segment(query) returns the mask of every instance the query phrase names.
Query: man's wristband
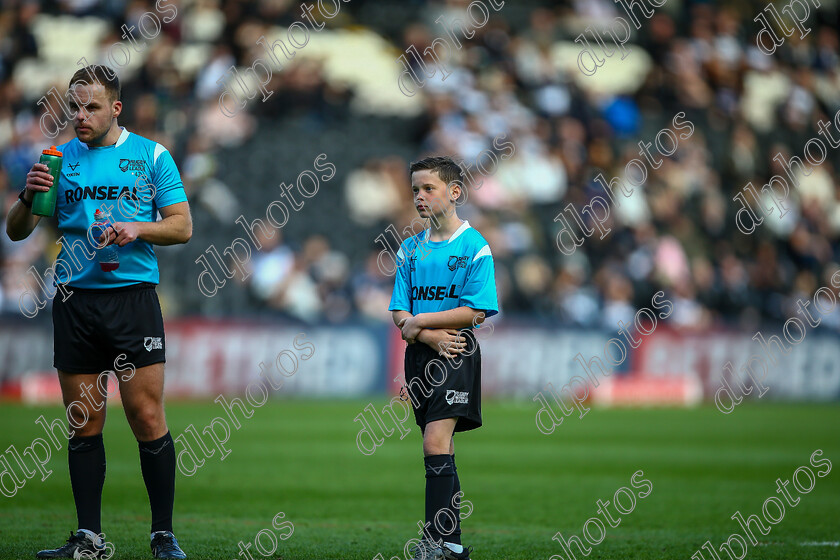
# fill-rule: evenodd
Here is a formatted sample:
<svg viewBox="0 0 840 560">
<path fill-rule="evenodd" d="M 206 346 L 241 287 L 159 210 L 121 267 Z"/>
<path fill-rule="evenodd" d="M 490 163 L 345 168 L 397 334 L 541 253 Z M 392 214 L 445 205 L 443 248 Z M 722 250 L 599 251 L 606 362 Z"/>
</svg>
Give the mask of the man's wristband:
<svg viewBox="0 0 840 560">
<path fill-rule="evenodd" d="M 32 207 L 32 202 L 28 202 L 25 198 L 26 189 L 25 189 L 23 190 L 22 190 L 18 197 L 22 204 L 29 209 L 33 208 Z"/>
</svg>

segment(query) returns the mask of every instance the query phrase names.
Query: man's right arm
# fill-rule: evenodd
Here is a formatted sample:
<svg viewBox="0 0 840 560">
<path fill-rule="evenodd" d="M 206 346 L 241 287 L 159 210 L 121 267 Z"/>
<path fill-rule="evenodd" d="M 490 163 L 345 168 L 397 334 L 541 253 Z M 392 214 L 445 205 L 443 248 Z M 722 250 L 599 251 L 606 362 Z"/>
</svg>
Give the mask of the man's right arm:
<svg viewBox="0 0 840 560">
<path fill-rule="evenodd" d="M 12 241 L 19 241 L 29 236 L 40 221 L 40 216 L 32 214 L 31 209 L 27 207 L 18 199 L 9 211 L 6 222 L 6 233 Z M 35 192 L 44 192 L 48 191 L 53 181 L 47 166 L 40 163 L 35 163 L 27 176 L 24 194 L 24 199 L 31 205 Z"/>
</svg>

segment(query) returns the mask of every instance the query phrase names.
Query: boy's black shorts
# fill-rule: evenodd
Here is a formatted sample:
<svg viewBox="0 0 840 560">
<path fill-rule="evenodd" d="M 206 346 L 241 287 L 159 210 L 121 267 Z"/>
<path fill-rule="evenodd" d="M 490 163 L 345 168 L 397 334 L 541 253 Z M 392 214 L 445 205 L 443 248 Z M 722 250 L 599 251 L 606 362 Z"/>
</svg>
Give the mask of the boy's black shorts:
<svg viewBox="0 0 840 560">
<path fill-rule="evenodd" d="M 104 371 L 115 369 L 114 360 L 121 354 L 126 354 L 116 363 L 119 368 L 126 369 L 125 364 L 129 363 L 138 368 L 165 361 L 164 331 L 162 315 L 154 284 L 148 283 L 139 283 L 125 287 L 106 289 L 83 289 L 70 286 L 65 288 L 72 293 L 64 302 L 58 291 L 53 301 L 52 311 L 54 331 L 54 368 L 69 373 L 87 373 L 98 374 Z"/>
<path fill-rule="evenodd" d="M 408 345 L 405 355 L 405 369 L 406 389 L 409 395 L 417 424 L 423 429 L 430 422 L 447 418 L 457 418 L 456 432 L 471 430 L 482 426 L 481 409 L 481 364 L 480 347 L 471 329 L 465 329 L 460 332 L 466 338 L 467 346 L 465 352 L 452 359 L 447 359 L 427 345 L 419 342 Z"/>
</svg>

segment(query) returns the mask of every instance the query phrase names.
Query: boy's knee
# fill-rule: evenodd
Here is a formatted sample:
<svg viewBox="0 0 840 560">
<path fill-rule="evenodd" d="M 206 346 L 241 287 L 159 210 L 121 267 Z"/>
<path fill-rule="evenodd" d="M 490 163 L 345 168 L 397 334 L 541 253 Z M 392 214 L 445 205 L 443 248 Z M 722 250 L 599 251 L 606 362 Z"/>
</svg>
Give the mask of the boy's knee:
<svg viewBox="0 0 840 560">
<path fill-rule="evenodd" d="M 423 446 L 424 456 L 434 455 L 451 454 L 450 450 L 452 447 L 452 440 L 451 436 L 444 436 L 432 434 L 427 431 L 424 435 Z"/>
<path fill-rule="evenodd" d="M 424 441 L 423 448 L 424 456 L 440 455 L 445 454 L 449 454 L 450 449 L 449 445 L 441 445 L 436 442 L 430 442 Z"/>
</svg>

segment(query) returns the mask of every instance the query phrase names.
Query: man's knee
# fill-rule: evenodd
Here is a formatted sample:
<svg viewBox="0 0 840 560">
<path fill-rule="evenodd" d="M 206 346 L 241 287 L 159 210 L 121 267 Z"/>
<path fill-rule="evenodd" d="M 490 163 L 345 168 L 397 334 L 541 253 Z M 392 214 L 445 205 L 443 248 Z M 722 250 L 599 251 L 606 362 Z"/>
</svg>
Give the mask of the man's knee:
<svg viewBox="0 0 840 560">
<path fill-rule="evenodd" d="M 77 436 L 87 437 L 101 433 L 105 417 L 105 408 L 97 410 L 80 401 L 72 401 L 66 408 L 66 415 L 70 432 Z"/>
<path fill-rule="evenodd" d="M 162 404 L 151 402 L 142 405 L 133 407 L 130 409 L 126 408 L 126 415 L 136 435 L 144 434 L 145 435 L 156 433 L 164 422 L 164 417 Z"/>
</svg>

